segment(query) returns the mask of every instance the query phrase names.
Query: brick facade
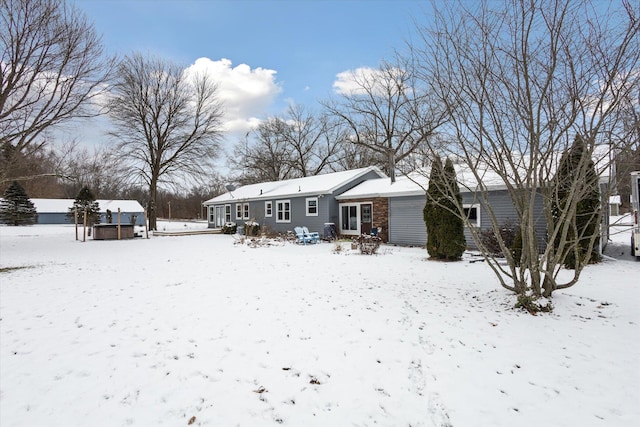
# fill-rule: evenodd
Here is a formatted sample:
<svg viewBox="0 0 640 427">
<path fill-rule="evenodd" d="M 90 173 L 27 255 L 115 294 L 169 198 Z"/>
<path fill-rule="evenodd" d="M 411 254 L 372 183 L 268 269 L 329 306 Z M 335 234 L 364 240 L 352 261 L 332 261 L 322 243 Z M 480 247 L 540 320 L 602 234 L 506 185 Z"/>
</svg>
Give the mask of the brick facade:
<svg viewBox="0 0 640 427">
<path fill-rule="evenodd" d="M 362 204 L 371 203 L 373 208 L 372 215 L 372 227 L 376 227 L 380 230 L 379 236 L 384 242 L 388 242 L 389 218 L 389 198 L 376 197 L 378 198 L 368 198 L 356 199 L 340 200 L 340 203 L 358 203 Z"/>
</svg>

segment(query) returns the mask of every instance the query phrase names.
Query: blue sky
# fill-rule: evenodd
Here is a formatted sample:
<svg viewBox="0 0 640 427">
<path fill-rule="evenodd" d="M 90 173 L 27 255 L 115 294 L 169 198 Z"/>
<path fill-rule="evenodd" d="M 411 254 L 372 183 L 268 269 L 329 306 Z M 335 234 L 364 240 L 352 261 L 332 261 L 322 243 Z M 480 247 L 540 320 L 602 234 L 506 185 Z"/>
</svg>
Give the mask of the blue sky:
<svg viewBox="0 0 640 427">
<path fill-rule="evenodd" d="M 232 80 L 241 73 L 244 78 L 233 86 L 260 92 L 255 99 L 245 92 L 234 104 L 236 109 L 245 111 L 242 105 L 252 103 L 245 115 L 260 119 L 267 115 L 282 112 L 291 102 L 315 109 L 319 108 L 318 101 L 329 96 L 338 73 L 363 67 L 376 67 L 382 59 L 391 58 L 395 49 L 404 49 L 405 41 L 415 33 L 414 19 L 424 23 L 429 6 L 428 1 L 352 0 L 287 0 L 273 1 L 245 0 L 232 1 L 214 0 L 132 0 L 74 0 L 75 4 L 94 24 L 109 52 L 125 55 L 135 51 L 155 54 L 188 66 L 201 57 L 211 60 L 206 66 L 225 70 L 219 78 Z M 224 57 L 231 62 L 219 63 Z"/>
</svg>

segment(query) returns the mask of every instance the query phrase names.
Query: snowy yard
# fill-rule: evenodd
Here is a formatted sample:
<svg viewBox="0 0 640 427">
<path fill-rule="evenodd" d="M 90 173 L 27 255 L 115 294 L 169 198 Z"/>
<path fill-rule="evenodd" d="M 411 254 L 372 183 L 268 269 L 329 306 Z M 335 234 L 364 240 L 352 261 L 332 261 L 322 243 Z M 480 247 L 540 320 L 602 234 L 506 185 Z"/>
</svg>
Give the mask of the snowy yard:
<svg viewBox="0 0 640 427">
<path fill-rule="evenodd" d="M 255 426 L 270 425 L 309 426 L 636 426 L 640 417 L 640 264 L 628 255 L 629 232 L 614 236 L 604 263 L 586 268 L 578 286 L 556 293 L 553 313 L 535 317 L 512 308 L 514 298 L 500 288 L 485 263 L 475 262 L 439 263 L 426 260 L 426 250 L 383 246 L 377 256 L 364 256 L 348 249 L 337 255 L 332 244 L 302 246 L 291 244 L 256 248 L 234 245 L 231 235 L 206 235 L 111 241 L 75 242 L 72 226 L 0 227 L 0 426 L 155 426 L 160 425 Z M 160 228 L 193 228 L 193 224 L 163 223 Z"/>
</svg>

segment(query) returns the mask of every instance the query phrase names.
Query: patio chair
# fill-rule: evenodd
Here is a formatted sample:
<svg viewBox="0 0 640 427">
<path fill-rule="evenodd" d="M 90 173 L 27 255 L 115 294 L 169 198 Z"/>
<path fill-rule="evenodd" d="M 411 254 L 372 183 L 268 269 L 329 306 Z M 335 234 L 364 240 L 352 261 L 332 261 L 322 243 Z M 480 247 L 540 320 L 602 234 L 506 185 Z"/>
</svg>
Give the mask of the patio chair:
<svg viewBox="0 0 640 427">
<path fill-rule="evenodd" d="M 302 243 L 305 245 L 308 243 L 315 243 L 319 242 L 319 237 L 318 233 L 309 233 L 307 227 L 295 227 L 294 230 L 296 237 L 298 243 Z"/>
<path fill-rule="evenodd" d="M 303 226 L 302 229 L 305 234 L 313 239 L 313 243 L 318 243 L 320 240 L 320 236 L 318 232 L 310 232 L 306 226 Z"/>
</svg>

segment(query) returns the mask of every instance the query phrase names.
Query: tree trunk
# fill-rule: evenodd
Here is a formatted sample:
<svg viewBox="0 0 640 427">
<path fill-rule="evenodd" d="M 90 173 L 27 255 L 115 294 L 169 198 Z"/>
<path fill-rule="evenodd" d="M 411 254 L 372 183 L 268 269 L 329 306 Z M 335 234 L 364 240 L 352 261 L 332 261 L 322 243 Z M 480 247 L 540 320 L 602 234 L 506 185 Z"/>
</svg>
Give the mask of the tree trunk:
<svg viewBox="0 0 640 427">
<path fill-rule="evenodd" d="M 157 230 L 157 178 L 153 177 L 150 184 L 149 191 L 148 214 L 148 221 L 150 230 Z"/>
<path fill-rule="evenodd" d="M 388 150 L 387 154 L 388 164 L 389 173 L 391 180 L 392 183 L 395 183 L 396 179 L 395 178 L 395 154 L 392 150 Z"/>
</svg>

